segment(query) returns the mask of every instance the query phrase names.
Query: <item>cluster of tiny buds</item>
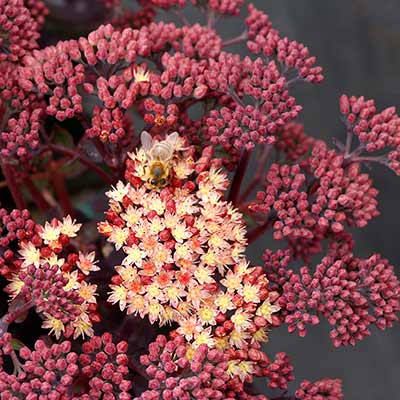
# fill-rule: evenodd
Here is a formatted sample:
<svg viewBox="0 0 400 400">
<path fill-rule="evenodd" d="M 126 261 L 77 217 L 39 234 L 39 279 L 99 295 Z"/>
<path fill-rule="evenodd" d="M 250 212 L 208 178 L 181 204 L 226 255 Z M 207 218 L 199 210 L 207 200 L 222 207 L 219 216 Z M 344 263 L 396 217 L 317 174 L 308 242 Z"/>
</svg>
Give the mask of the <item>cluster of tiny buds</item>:
<svg viewBox="0 0 400 400">
<path fill-rule="evenodd" d="M 343 400 L 344 396 L 342 390 L 342 382 L 338 379 L 323 379 L 315 382 L 305 381 L 301 382 L 299 389 L 295 392 L 296 399 L 301 400 Z"/>
<path fill-rule="evenodd" d="M 300 80 L 312 83 L 320 83 L 324 78 L 322 74 L 322 67 L 315 66 L 316 58 L 310 55 L 308 48 L 301 43 L 295 41 L 291 41 L 287 38 L 281 38 L 278 31 L 273 29 L 268 17 L 266 14 L 256 9 L 253 5 L 249 5 L 249 15 L 246 20 L 249 41 L 247 43 L 249 50 L 255 54 L 262 54 L 268 57 L 275 57 L 281 64 L 285 66 L 285 72 L 286 76 L 290 76 L 290 83 Z"/>
<path fill-rule="evenodd" d="M 372 179 L 366 174 L 361 172 L 360 164 L 356 163 L 346 164 L 342 155 L 338 154 L 333 150 L 329 150 L 325 142 L 319 141 L 315 143 L 310 160 L 310 164 L 315 178 L 319 179 L 319 184 L 317 188 L 314 188 L 316 197 L 315 202 L 312 207 L 313 212 L 321 217 L 318 223 L 326 227 L 330 221 L 333 232 L 341 232 L 344 228 L 344 222 L 348 222 L 352 226 L 365 227 L 369 221 L 379 215 L 377 208 L 377 200 L 378 190 L 372 186 Z"/>
<path fill-rule="evenodd" d="M 276 149 L 285 154 L 287 161 L 291 162 L 295 162 L 304 167 L 307 162 L 304 156 L 306 156 L 310 151 L 316 140 L 312 137 L 307 135 L 304 131 L 304 125 L 300 123 L 295 122 L 291 122 L 286 124 L 283 129 L 277 137 L 275 144 Z"/>
<path fill-rule="evenodd" d="M 311 157 L 301 163 L 302 167 L 298 164 L 292 165 L 285 164 L 281 165 L 273 163 L 266 176 L 265 185 L 265 190 L 257 193 L 256 202 L 250 204 L 250 210 L 270 215 L 275 230 L 274 238 L 278 240 L 283 238 L 294 239 L 300 238 L 309 240 L 314 238 L 314 233 L 319 234 L 320 229 L 336 233 L 344 231 L 345 225 L 363 227 L 372 219 L 378 215 L 376 199 L 378 192 L 372 185 L 372 181 L 368 175 L 361 172 L 359 163 L 353 163 L 346 165 L 344 157 L 333 150 L 329 150 L 324 142 L 319 141 L 314 144 Z"/>
<path fill-rule="evenodd" d="M 221 53 L 218 63 L 211 63 L 205 74 L 208 80 L 208 86 L 217 88 L 231 96 L 236 102 L 227 105 L 218 110 L 213 110 L 205 116 L 202 130 L 205 138 L 215 144 L 220 144 L 226 153 L 234 153 L 243 148 L 250 150 L 258 143 L 273 143 L 276 135 L 285 125 L 297 117 L 302 107 L 297 105 L 295 100 L 288 92 L 285 78 L 280 75 L 275 62 L 271 62 L 266 66 L 260 58 L 254 61 L 247 57 L 242 62 Z M 244 104 L 243 100 L 239 98 L 238 94 L 252 97 L 258 105 Z"/>
<path fill-rule="evenodd" d="M 250 150 L 255 147 L 255 143 L 273 143 L 275 139 L 270 130 L 268 130 L 268 126 L 272 127 L 267 117 L 258 110 L 251 106 L 243 107 L 238 105 L 234 110 L 224 107 L 220 110 L 212 110 L 205 121 L 207 125 L 203 129 L 206 136 L 213 145 L 220 144 L 224 150 L 228 152 L 233 151 L 238 151 L 244 147 Z"/>
<path fill-rule="evenodd" d="M 52 267 L 47 263 L 38 268 L 31 264 L 26 270 L 22 270 L 19 274 L 19 278 L 24 285 L 20 293 L 26 302 L 34 301 L 37 312 L 50 315 L 59 320 L 65 325 L 77 318 L 81 312 L 78 307 L 83 304 L 84 300 L 80 297 L 78 292 L 70 290 L 65 292 L 64 288 L 68 282 L 68 278 L 61 273 L 57 265 Z"/>
<path fill-rule="evenodd" d="M 215 31 L 203 26 L 196 24 L 192 26 L 184 26 L 182 29 L 183 38 L 182 41 L 182 49 L 185 54 L 189 57 L 194 57 L 198 54 L 199 57 L 202 58 L 214 57 L 218 56 L 221 51 L 222 47 L 222 41 L 221 36 L 217 35 Z"/>
<path fill-rule="evenodd" d="M 35 341 L 35 347 L 33 351 L 26 347 L 22 347 L 19 352 L 19 356 L 24 362 L 20 366 L 20 371 L 19 375 L 9 374 L 3 370 L 0 374 L 0 388 L 2 399 L 7 400 L 19 399 L 21 394 L 28 400 L 46 399 L 55 400 L 62 398 L 68 398 L 72 400 L 131 400 L 129 392 L 132 383 L 127 379 L 128 371 L 127 345 L 124 341 L 116 345 L 112 343 L 112 337 L 108 332 L 101 337 L 93 337 L 90 341 L 83 343 L 80 355 L 71 351 L 71 342 L 67 341 L 49 346 L 42 340 Z"/>
<path fill-rule="evenodd" d="M 363 96 L 359 97 L 342 95 L 340 99 L 340 110 L 345 120 L 348 129 L 358 137 L 361 144 L 353 153 L 345 155 L 350 157 L 354 155 L 359 156 L 364 150 L 369 153 L 383 150 L 387 151 L 387 154 L 376 159 L 376 161 L 383 163 L 393 170 L 396 174 L 400 175 L 400 117 L 397 115 L 395 107 L 390 107 L 379 113 L 377 112 L 374 100 L 366 100 Z"/>
<path fill-rule="evenodd" d="M 38 23 L 32 16 L 29 10 L 25 7 L 24 0 L 0 0 L 0 61 L 8 60 L 13 62 L 17 61 L 37 47 L 37 40 L 40 36 L 38 32 Z"/>
<path fill-rule="evenodd" d="M 39 144 L 39 132 L 41 121 L 43 114 L 44 103 L 38 98 L 37 94 L 32 91 L 33 87 L 30 81 L 24 79 L 24 69 L 20 66 L 16 67 L 13 63 L 6 61 L 0 62 L 0 108 L 3 115 L 7 115 L 8 119 L 4 121 L 3 128 L 0 132 L 0 146 L 1 156 L 8 161 L 8 159 L 16 157 L 21 160 L 25 161 L 32 156 L 32 152 L 38 148 Z"/>
<path fill-rule="evenodd" d="M 305 183 L 306 179 L 305 175 L 301 173 L 300 167 L 297 165 L 292 166 L 273 164 L 267 174 L 266 179 L 266 187 L 265 192 L 259 192 L 256 197 L 261 202 L 260 206 L 256 204 L 252 206 L 253 210 L 267 214 L 273 209 L 276 221 L 274 224 L 274 238 L 278 240 L 284 237 L 290 236 L 295 238 L 299 237 L 308 238 L 312 238 L 312 231 L 309 229 L 315 224 L 315 220 L 309 211 L 309 205 L 307 193 L 301 189 Z"/>
<path fill-rule="evenodd" d="M 149 400 L 164 399 L 169 400 L 181 398 L 189 400 L 191 391 L 198 399 L 222 399 L 222 392 L 229 378 L 226 372 L 227 360 L 227 356 L 224 352 L 217 350 L 210 350 L 205 344 L 195 350 L 190 361 L 188 357 L 188 347 L 183 337 L 177 336 L 172 340 L 168 341 L 165 336 L 159 335 L 155 342 L 149 345 L 149 354 L 140 357 L 141 364 L 147 367 L 146 372 L 149 377 L 149 390 L 143 393 L 137 400 Z M 185 369 L 189 369 L 187 376 L 181 376 L 175 372 Z"/>
<path fill-rule="evenodd" d="M 21 210 L 15 209 L 9 213 L 6 209 L 2 208 L 0 211 L 0 246 L 4 248 L 4 252 L 0 256 L 0 274 L 7 277 L 18 269 L 21 263 L 16 252 L 12 250 L 13 246 L 11 245 L 15 240 L 19 243 L 27 240 L 40 245 L 41 239 L 38 233 L 38 226 L 31 218 L 31 216 L 28 210 Z"/>
<path fill-rule="evenodd" d="M 201 400 L 212 399 L 258 399 L 247 394 L 243 384 L 244 380 L 251 382 L 250 373 L 269 377 L 269 386 L 274 389 L 286 389 L 288 381 L 293 380 L 292 367 L 287 356 L 283 353 L 278 354 L 272 363 L 265 354 L 256 349 L 251 349 L 247 352 L 243 351 L 224 351 L 216 349 L 210 349 L 206 345 L 202 345 L 195 349 L 191 348 L 182 337 L 178 335 L 169 340 L 164 336 L 160 335 L 149 346 L 149 354 L 141 356 L 140 360 L 141 364 L 147 367 L 146 372 L 149 377 L 149 389 L 141 394 L 136 400 L 183 399 L 189 399 L 193 396 Z M 180 373 L 185 370 L 185 374 Z"/>
<path fill-rule="evenodd" d="M 127 354 L 128 346 L 126 342 L 122 341 L 117 344 L 112 343 L 112 335 L 109 333 L 104 333 L 101 337 L 95 336 L 88 341 L 82 344 L 82 352 L 78 358 L 83 376 L 89 379 L 90 391 L 84 396 L 80 400 L 105 399 L 109 399 L 130 400 L 131 398 L 129 391 L 132 385 L 130 379 L 128 379 L 128 358 Z"/>
<path fill-rule="evenodd" d="M 14 117 L 10 118 L 7 122 L 6 129 L 2 132 L 0 132 L 0 141 L 4 143 L 4 145 L 1 149 L 1 155 L 6 158 L 11 158 L 12 156 L 16 156 L 21 159 L 26 159 L 31 157 L 31 153 L 39 147 L 39 132 L 42 116 L 42 110 L 39 106 L 38 108 L 27 109 L 22 111 Z"/>
<path fill-rule="evenodd" d="M 1 235 L 0 240 L 0 246 L 4 247 L 8 247 L 11 242 L 15 240 L 21 241 L 26 240 L 32 240 L 35 234 L 36 230 L 36 224 L 31 218 L 30 212 L 27 210 L 21 210 L 15 209 L 9 213 L 3 207 L 0 211 L 0 222 L 1 220 L 0 231 Z"/>
<path fill-rule="evenodd" d="M 25 0 L 25 3 L 27 8 L 30 12 L 31 15 L 33 19 L 35 19 L 37 23 L 39 28 L 41 28 L 44 24 L 46 16 L 49 14 L 49 11 L 44 2 L 45 1 L 39 0 Z"/>
<path fill-rule="evenodd" d="M 309 267 L 301 267 L 299 275 L 291 269 L 287 269 L 289 254 L 281 251 L 275 254 L 268 250 L 264 255 L 267 269 L 267 275 L 272 283 L 281 288 L 281 295 L 279 302 L 286 323 L 290 332 L 297 331 L 300 336 L 305 336 L 307 324 L 315 325 L 320 322 L 318 315 L 324 316 L 334 328 L 329 334 L 335 347 L 350 344 L 354 345 L 356 341 L 370 335 L 369 327 L 372 323 L 382 330 L 393 325 L 397 319 L 396 314 L 400 308 L 400 283 L 395 274 L 392 266 L 378 255 L 374 255 L 366 259 L 360 259 L 348 256 L 346 261 L 330 256 L 325 257 L 312 274 Z M 278 265 L 283 259 L 285 264 Z"/>
</svg>

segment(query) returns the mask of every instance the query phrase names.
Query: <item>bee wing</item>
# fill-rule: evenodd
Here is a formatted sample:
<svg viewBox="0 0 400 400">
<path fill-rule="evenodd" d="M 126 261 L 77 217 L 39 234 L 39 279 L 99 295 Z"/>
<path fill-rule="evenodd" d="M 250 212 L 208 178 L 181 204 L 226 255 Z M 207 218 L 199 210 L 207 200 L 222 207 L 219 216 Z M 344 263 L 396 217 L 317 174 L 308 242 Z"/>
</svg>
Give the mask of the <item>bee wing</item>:
<svg viewBox="0 0 400 400">
<path fill-rule="evenodd" d="M 146 152 L 150 151 L 153 146 L 153 139 L 150 134 L 146 131 L 143 131 L 141 134 L 141 143 L 143 148 Z"/>
<path fill-rule="evenodd" d="M 157 143 L 153 149 L 153 157 L 158 160 L 164 162 L 166 162 L 170 160 L 173 154 L 173 150 L 175 150 L 166 142 L 159 142 L 161 143 Z"/>
<path fill-rule="evenodd" d="M 175 147 L 177 141 L 179 137 L 179 133 L 177 132 L 173 132 L 166 137 L 166 141 L 170 146 Z"/>
</svg>

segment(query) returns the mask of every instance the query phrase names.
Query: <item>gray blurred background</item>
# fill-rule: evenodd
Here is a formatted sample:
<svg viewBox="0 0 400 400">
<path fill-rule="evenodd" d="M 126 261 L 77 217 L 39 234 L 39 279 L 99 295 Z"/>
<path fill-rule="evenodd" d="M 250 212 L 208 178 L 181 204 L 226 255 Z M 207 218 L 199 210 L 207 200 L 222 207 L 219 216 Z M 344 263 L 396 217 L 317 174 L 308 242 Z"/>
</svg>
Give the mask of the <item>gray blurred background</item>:
<svg viewBox="0 0 400 400">
<path fill-rule="evenodd" d="M 324 139 L 331 145 L 333 137 L 343 138 L 345 131 L 339 118 L 338 99 L 342 93 L 360 95 L 375 99 L 379 108 L 400 104 L 400 0 L 339 0 L 331 1 L 309 0 L 255 0 L 254 5 L 268 14 L 275 28 L 291 39 L 305 43 L 323 68 L 326 79 L 321 85 L 302 84 L 294 89 L 297 100 L 304 108 L 301 118 L 309 134 Z M 271 355 L 279 351 L 286 351 L 293 360 L 296 378 L 315 380 L 325 377 L 336 377 L 344 379 L 345 400 L 400 400 L 400 324 L 384 332 L 374 330 L 373 335 L 353 347 L 334 349 L 328 337 L 329 326 L 322 324 L 310 329 L 306 339 L 287 333 L 285 327 L 273 331 L 266 352 Z M 399 211 L 400 177 L 381 166 L 375 165 L 370 172 L 375 181 L 375 185 L 381 192 L 379 198 L 382 215 L 373 221 L 365 228 L 356 233 L 356 255 L 367 256 L 377 251 L 390 260 L 400 275 L 400 215 Z M 220 30 L 224 38 L 236 36 L 243 28 L 229 19 L 221 23 Z M 249 255 L 254 261 L 270 243 L 261 240 L 251 250 Z M 228 50 L 242 51 L 242 47 L 238 46 Z"/>
</svg>

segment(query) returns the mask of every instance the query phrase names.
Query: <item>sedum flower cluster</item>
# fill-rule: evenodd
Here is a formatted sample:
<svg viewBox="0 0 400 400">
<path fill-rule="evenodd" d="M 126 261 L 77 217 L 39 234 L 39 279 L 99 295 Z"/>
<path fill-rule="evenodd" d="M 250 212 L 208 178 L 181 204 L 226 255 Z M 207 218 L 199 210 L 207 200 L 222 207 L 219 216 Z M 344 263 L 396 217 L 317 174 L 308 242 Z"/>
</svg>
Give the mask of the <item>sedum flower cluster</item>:
<svg viewBox="0 0 400 400">
<path fill-rule="evenodd" d="M 11 301 L 23 302 L 33 307 L 43 320 L 42 328 L 48 329 L 58 338 L 63 334 L 67 337 L 92 336 L 94 332 L 92 328 L 92 320 L 96 318 L 96 291 L 97 285 L 88 283 L 85 279 L 90 272 L 99 270 L 94 253 L 74 252 L 65 253 L 66 258 L 62 258 L 65 249 L 76 235 L 82 225 L 77 223 L 68 215 L 61 221 L 55 219 L 42 226 L 37 225 L 37 243 L 25 239 L 20 242 L 18 270 L 9 277 L 9 283 L 4 290 L 9 293 Z"/>
<path fill-rule="evenodd" d="M 71 3 L 34 0 L 0 0 L 0 286 L 0 398 L 6 400 L 172 400 L 176 399 L 279 400 L 344 400 L 341 380 L 333 378 L 296 382 L 289 355 L 281 352 L 271 356 L 268 344 L 271 330 L 285 329 L 302 337 L 324 318 L 331 327 L 329 335 L 335 347 L 353 345 L 370 335 L 372 325 L 382 330 L 397 325 L 400 308 L 400 282 L 390 261 L 377 253 L 359 258 L 352 234 L 379 216 L 378 189 L 367 168 L 377 162 L 399 175 L 400 119 L 394 106 L 379 112 L 373 100 L 344 94 L 339 100 L 339 112 L 345 126 L 343 138 L 335 138 L 333 147 L 309 134 L 297 120 L 302 110 L 302 99 L 294 95 L 295 84 L 319 84 L 324 78 L 322 69 L 306 46 L 281 34 L 264 11 L 244 0 L 77 0 Z M 237 37 L 225 39 L 220 23 L 226 17 L 245 17 Z M 248 247 L 257 239 L 258 262 L 249 258 Z M 231 51 L 234 45 L 242 45 L 248 53 L 243 57 Z M 189 19 L 186 7 L 196 7 L 196 21 Z"/>
<path fill-rule="evenodd" d="M 105 399 L 116 399 L 127 400 L 131 398 L 128 392 L 131 386 L 128 376 L 128 356 L 126 355 L 127 343 L 122 341 L 115 345 L 110 334 L 104 334 L 100 337 L 94 336 L 89 340 L 83 343 L 79 353 L 74 352 L 70 341 L 64 341 L 50 345 L 41 340 L 36 340 L 33 351 L 24 346 L 20 348 L 17 357 L 10 342 L 11 338 L 9 334 L 5 334 L 1 340 L 1 344 L 4 356 L 14 355 L 18 364 L 18 374 L 10 374 L 1 367 L 0 376 L 0 387 L 2 399 L 21 399 L 34 400 L 39 398 L 48 399 L 92 400 Z"/>
<path fill-rule="evenodd" d="M 106 213 L 107 221 L 99 223 L 99 230 L 116 248 L 124 252 L 122 264 L 114 267 L 117 273 L 113 278 L 109 302 L 118 303 L 121 310 L 127 309 L 127 313 L 148 316 L 151 323 L 158 322 L 161 326 L 167 323 L 177 322 L 179 326 L 176 331 L 197 347 L 202 344 L 220 348 L 236 347 L 243 348 L 248 341 L 266 341 L 265 327 L 272 322 L 272 314 L 280 309 L 272 304 L 278 294 L 269 292 L 267 278 L 260 267 L 251 267 L 243 255 L 246 245 L 245 228 L 240 213 L 229 203 L 223 200 L 223 193 L 228 184 L 227 176 L 213 166 L 207 170 L 193 160 L 190 149 L 183 150 L 180 142 L 170 162 L 170 184 L 159 191 L 148 184 L 149 167 L 146 154 L 143 149 L 131 154 L 126 174 L 129 180 L 127 184 L 120 182 L 106 194 L 109 198 L 109 209 Z"/>
</svg>

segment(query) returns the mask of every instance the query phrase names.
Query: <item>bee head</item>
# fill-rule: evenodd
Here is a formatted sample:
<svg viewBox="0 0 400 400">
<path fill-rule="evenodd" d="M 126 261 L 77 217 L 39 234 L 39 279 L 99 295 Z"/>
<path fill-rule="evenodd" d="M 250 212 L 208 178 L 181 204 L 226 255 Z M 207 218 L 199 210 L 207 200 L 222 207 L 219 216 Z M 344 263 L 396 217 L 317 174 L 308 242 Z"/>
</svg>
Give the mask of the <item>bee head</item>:
<svg viewBox="0 0 400 400">
<path fill-rule="evenodd" d="M 161 188 L 165 187 L 167 183 L 167 180 L 163 178 L 159 179 L 151 179 L 149 183 L 154 187 Z"/>
</svg>

